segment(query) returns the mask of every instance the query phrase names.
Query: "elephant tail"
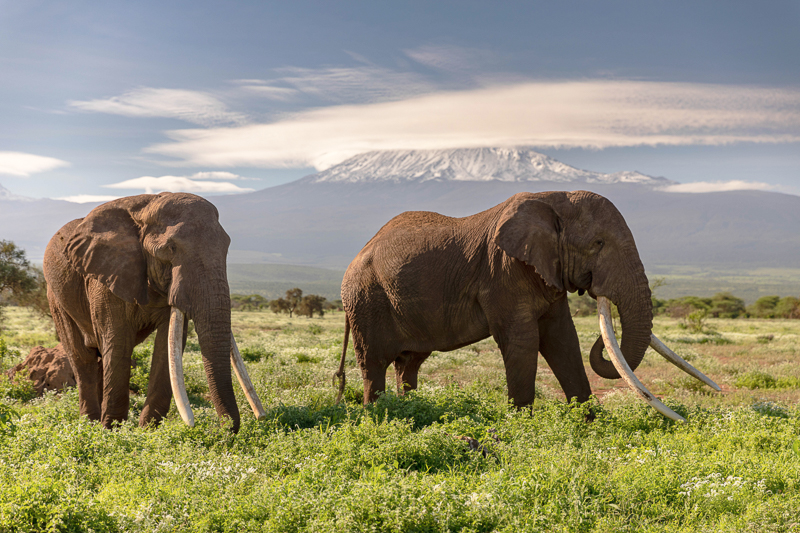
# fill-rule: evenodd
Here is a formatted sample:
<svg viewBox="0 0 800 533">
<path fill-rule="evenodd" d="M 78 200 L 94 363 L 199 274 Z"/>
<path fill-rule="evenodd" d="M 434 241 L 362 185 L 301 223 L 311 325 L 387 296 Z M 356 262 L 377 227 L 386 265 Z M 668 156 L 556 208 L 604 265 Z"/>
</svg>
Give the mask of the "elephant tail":
<svg viewBox="0 0 800 533">
<path fill-rule="evenodd" d="M 333 376 L 334 384 L 337 377 L 339 380 L 339 388 L 336 400 L 337 405 L 342 399 L 345 388 L 346 378 L 345 370 L 344 370 L 350 331 L 349 317 L 346 315 L 344 336 L 342 352 L 339 369 Z"/>
</svg>

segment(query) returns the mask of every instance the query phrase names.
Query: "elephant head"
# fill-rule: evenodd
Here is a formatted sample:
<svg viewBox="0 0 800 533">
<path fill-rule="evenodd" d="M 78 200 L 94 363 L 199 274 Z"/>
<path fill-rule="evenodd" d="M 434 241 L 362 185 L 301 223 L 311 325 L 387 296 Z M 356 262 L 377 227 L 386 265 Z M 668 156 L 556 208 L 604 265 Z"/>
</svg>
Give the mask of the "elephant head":
<svg viewBox="0 0 800 533">
<path fill-rule="evenodd" d="M 652 311 L 651 294 L 644 268 L 637 251 L 633 236 L 623 217 L 612 203 L 602 196 L 586 191 L 540 194 L 523 193 L 514 196 L 502 214 L 494 241 L 508 254 L 535 268 L 548 286 L 559 291 L 588 291 L 592 297 L 607 297 L 618 306 L 623 330 L 622 351 L 632 370 L 639 365 L 649 344 L 652 325 Z M 592 359 L 592 367 L 601 377 L 620 378 L 610 361 Z"/>
<path fill-rule="evenodd" d="M 239 427 L 240 416 L 231 381 L 231 358 L 238 354 L 231 332 L 230 297 L 226 271 L 226 259 L 230 238 L 219 223 L 217 209 L 203 198 L 187 193 L 162 193 L 157 195 L 142 195 L 124 198 L 101 205 L 95 209 L 77 225 L 65 248 L 67 257 L 81 275 L 96 278 L 115 295 L 126 302 L 150 309 L 170 307 L 170 378 L 176 402 L 184 420 L 191 425 L 193 420 L 183 384 L 181 357 L 184 315 L 195 323 L 212 401 L 219 416 L 231 419 L 235 430 Z M 250 384 L 249 401 L 260 408 L 260 403 Z M 249 384 L 243 364 L 237 374 L 244 372 L 244 386 Z"/>
<path fill-rule="evenodd" d="M 538 194 L 522 193 L 511 198 L 507 207 L 502 213 L 494 241 L 507 253 L 533 267 L 549 287 L 557 291 L 586 291 L 601 304 L 610 301 L 617 305 L 622 329 L 621 353 L 630 373 L 638 367 L 649 345 L 653 345 L 656 350 L 684 370 L 719 390 L 716 385 L 672 352 L 665 355 L 663 344 L 652 336 L 652 305 L 649 284 L 631 232 L 620 212 L 607 198 L 586 191 Z M 609 336 L 613 336 L 613 329 L 606 336 L 605 331 L 591 350 L 590 363 L 594 371 L 603 378 L 614 379 L 621 378 L 616 365 L 602 357 L 603 346 L 610 344 Z M 631 385 L 646 399 L 651 394 L 641 387 Z M 609 319 L 608 306 L 598 305 L 599 311 Z"/>
</svg>

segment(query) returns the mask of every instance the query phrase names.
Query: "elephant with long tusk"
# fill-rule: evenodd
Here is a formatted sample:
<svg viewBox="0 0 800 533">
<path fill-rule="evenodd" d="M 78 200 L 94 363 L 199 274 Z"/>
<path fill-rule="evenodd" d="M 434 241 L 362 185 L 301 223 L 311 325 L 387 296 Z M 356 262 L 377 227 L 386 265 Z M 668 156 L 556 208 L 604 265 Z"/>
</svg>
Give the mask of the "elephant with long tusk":
<svg viewBox="0 0 800 533">
<path fill-rule="evenodd" d="M 388 222 L 364 247 L 348 267 L 342 283 L 342 299 L 346 314 L 344 345 L 338 372 L 340 399 L 345 386 L 344 363 L 350 331 L 364 382 L 364 403 L 372 401 L 385 389 L 386 369 L 393 363 L 399 393 L 416 388 L 420 365 L 432 352 L 453 350 L 492 336 L 500 348 L 505 365 L 509 399 L 521 407 L 534 402 L 538 353 L 546 360 L 569 400 L 588 401 L 591 390 L 582 359 L 579 342 L 567 301 L 567 292 L 587 292 L 597 300 L 604 318 L 609 300 L 618 306 L 623 335 L 620 348 L 606 319 L 602 338 L 613 359 L 607 362 L 597 350 L 592 350 L 591 366 L 601 377 L 623 377 L 656 408 L 676 416 L 643 387 L 633 374 L 650 344 L 675 364 L 718 389 L 716 385 L 652 337 L 652 303 L 648 281 L 631 232 L 621 214 L 608 199 L 588 191 L 520 193 L 483 212 L 462 218 L 453 218 L 430 212 L 405 212 Z"/>
<path fill-rule="evenodd" d="M 611 303 L 606 297 L 598 297 L 598 312 L 601 334 L 592 349 L 590 355 L 590 364 L 600 366 L 597 362 L 602 359 L 602 350 L 604 346 L 610 355 L 612 364 L 619 374 L 609 378 L 621 377 L 630 388 L 635 392 L 646 402 L 663 415 L 673 420 L 685 422 L 684 418 L 665 405 L 652 394 L 634 374 L 621 352 L 614 333 L 611 315 Z M 650 346 L 667 360 L 685 372 L 708 385 L 717 391 L 722 391 L 718 385 L 670 349 L 651 332 Z"/>
<path fill-rule="evenodd" d="M 173 394 L 180 415 L 188 425 L 195 424 L 184 385 L 182 357 L 188 319 L 195 324 L 212 401 L 219 416 L 232 420 L 232 431 L 239 431 L 240 416 L 232 385 L 231 365 L 257 418 L 266 415 L 249 378 L 231 331 L 229 290 L 226 273 L 226 258 L 230 239 L 218 222 L 218 210 L 206 199 L 187 193 L 165 193 L 126 197 L 100 205 L 83 218 L 68 223 L 57 232 L 46 249 L 43 267 L 48 287 L 48 298 L 59 338 L 69 356 L 76 376 L 81 414 L 108 427 L 128 418 L 129 388 L 132 349 L 156 330 L 147 395 L 139 421 L 142 426 L 158 422 L 167 414 Z"/>
</svg>

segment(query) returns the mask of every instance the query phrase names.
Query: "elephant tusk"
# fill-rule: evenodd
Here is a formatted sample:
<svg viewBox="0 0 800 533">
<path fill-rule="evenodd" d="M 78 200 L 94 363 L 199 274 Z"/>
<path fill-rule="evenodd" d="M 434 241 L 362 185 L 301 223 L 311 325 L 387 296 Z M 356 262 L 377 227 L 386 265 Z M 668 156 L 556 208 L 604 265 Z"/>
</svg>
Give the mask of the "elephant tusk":
<svg viewBox="0 0 800 533">
<path fill-rule="evenodd" d="M 185 388 L 182 360 L 184 313 L 178 309 L 172 306 L 171 312 L 168 336 L 168 350 L 169 372 L 171 385 L 177 408 L 183 421 L 190 427 L 194 427 L 194 418 Z"/>
<path fill-rule="evenodd" d="M 255 415 L 258 420 L 262 420 L 266 418 L 266 413 L 260 400 L 255 390 L 245 366 L 232 332 L 231 333 L 231 362 L 236 376 Z"/>
<path fill-rule="evenodd" d="M 712 380 L 675 353 L 653 334 L 651 334 L 651 338 L 650 347 L 670 362 L 688 374 L 705 383 L 717 391 L 721 391 L 721 388 Z"/>
<path fill-rule="evenodd" d="M 614 366 L 627 385 L 651 406 L 665 416 L 673 420 L 684 422 L 686 420 L 664 404 L 649 391 L 634 374 L 623 355 L 620 349 L 613 331 L 610 302 L 606 297 L 597 297 L 600 330 L 604 343 Z"/>
</svg>

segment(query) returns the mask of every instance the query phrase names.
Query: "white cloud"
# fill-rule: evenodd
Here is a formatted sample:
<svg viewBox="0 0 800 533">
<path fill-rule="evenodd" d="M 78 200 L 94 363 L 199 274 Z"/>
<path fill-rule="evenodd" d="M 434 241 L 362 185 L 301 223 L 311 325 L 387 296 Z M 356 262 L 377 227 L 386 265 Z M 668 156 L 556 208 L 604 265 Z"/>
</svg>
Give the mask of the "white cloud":
<svg viewBox="0 0 800 533">
<path fill-rule="evenodd" d="M 490 63 L 494 55 L 485 50 L 461 47 L 441 45 L 427 45 L 414 49 L 409 49 L 404 51 L 409 58 L 421 64 L 435 69 L 454 72 L 463 71 L 474 71 L 476 66 Z"/>
<path fill-rule="evenodd" d="M 48 171 L 53 169 L 71 165 L 67 162 L 59 159 L 49 157 L 36 155 L 27 153 L 5 151 L 7 152 L 0 152 L 0 174 L 22 177 L 28 177 L 32 174 Z"/>
<path fill-rule="evenodd" d="M 777 190 L 777 186 L 762 182 L 752 182 L 740 180 L 732 180 L 730 181 L 696 182 L 675 184 L 667 186 L 662 189 L 667 192 L 684 193 L 700 193 L 729 191 L 746 190 Z"/>
<path fill-rule="evenodd" d="M 67 102 L 73 107 L 86 111 L 114 114 L 132 117 L 156 117 L 173 118 L 204 126 L 216 126 L 228 124 L 242 124 L 246 122 L 245 116 L 228 110 L 227 106 L 217 98 L 205 92 L 171 89 L 165 89 L 142 87 L 112 98 L 83 101 L 73 101 Z"/>
<path fill-rule="evenodd" d="M 300 92 L 297 89 L 270 85 L 266 82 L 261 80 L 241 80 L 241 88 L 263 97 L 273 100 L 280 101 L 286 101 L 290 100 Z"/>
<path fill-rule="evenodd" d="M 358 103 L 394 100 L 433 91 L 436 87 L 421 75 L 411 72 L 400 72 L 373 65 L 364 65 L 355 67 L 333 67 L 318 69 L 287 67 L 275 70 L 281 77 L 271 80 L 240 80 L 242 88 L 276 100 L 287 100 L 301 94 L 330 102 L 343 103 Z"/>
<path fill-rule="evenodd" d="M 243 188 L 231 183 L 220 181 L 205 181 L 209 178 L 196 180 L 183 176 L 168 176 L 159 177 L 145 176 L 102 186 L 107 188 L 124 189 L 140 189 L 149 194 L 166 191 L 175 192 L 208 193 L 239 193 L 250 192 L 255 189 Z"/>
<path fill-rule="evenodd" d="M 60 200 L 76 203 L 84 203 L 105 202 L 117 199 L 120 196 L 92 195 L 83 194 L 81 195 L 77 195 L 54 198 Z"/>
<path fill-rule="evenodd" d="M 465 91 L 442 92 L 391 102 L 330 107 L 302 112 L 276 122 L 206 130 L 190 129 L 167 132 L 172 141 L 152 146 L 146 151 L 176 158 L 179 165 L 228 167 L 247 166 L 271 168 L 313 166 L 321 170 L 364 151 L 390 149 L 432 149 L 487 146 L 577 147 L 599 149 L 610 147 L 673 145 L 720 145 L 739 142 L 783 143 L 800 141 L 800 90 L 790 90 L 699 84 L 622 81 L 580 81 L 576 82 L 530 82 Z"/>
</svg>

